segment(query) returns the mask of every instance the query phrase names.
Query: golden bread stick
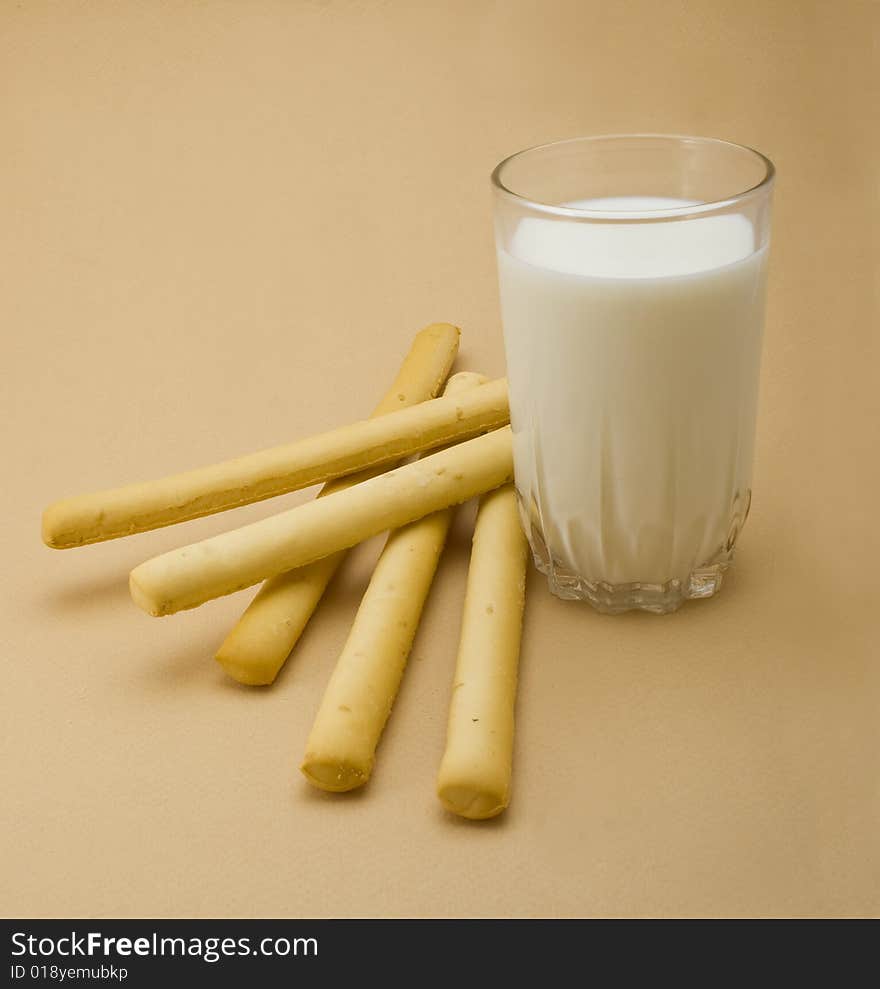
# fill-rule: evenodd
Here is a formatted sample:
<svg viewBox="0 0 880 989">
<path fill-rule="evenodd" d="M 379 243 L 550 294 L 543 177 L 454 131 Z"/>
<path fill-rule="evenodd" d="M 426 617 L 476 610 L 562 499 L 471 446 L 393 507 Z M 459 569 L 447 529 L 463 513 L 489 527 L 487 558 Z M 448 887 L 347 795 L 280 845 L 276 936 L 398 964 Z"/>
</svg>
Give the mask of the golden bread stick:
<svg viewBox="0 0 880 989">
<path fill-rule="evenodd" d="M 511 430 L 508 425 L 328 496 L 314 500 L 274 516 L 155 557 L 135 568 L 130 575 L 130 590 L 136 605 L 156 617 L 193 607 L 352 546 L 383 531 L 396 528 L 441 509 L 458 504 L 512 480 L 513 474 Z M 459 396 L 434 400 L 465 404 L 470 396 L 490 388 L 492 383 L 471 389 Z"/>
<path fill-rule="evenodd" d="M 229 675 L 239 682 L 250 685 L 272 684 L 315 610 L 333 576 L 345 558 L 346 551 L 340 551 L 306 566 L 277 576 L 265 582 L 217 651 L 215 658 Z M 457 353 L 460 331 L 450 324 L 439 323 L 428 326 L 416 335 L 393 383 L 373 413 L 373 418 L 433 398 L 440 393 Z M 360 482 L 386 469 L 384 465 L 327 483 L 317 497 L 323 496 Z"/>
<path fill-rule="evenodd" d="M 453 516 L 452 507 L 424 517 L 390 533 L 362 600 L 349 635 L 325 691 L 307 742 L 302 771 L 311 784 L 329 791 L 347 791 L 366 783 L 372 773 L 375 751 L 396 696 Z M 464 372 L 451 377 L 444 394 L 452 394 L 487 380 L 478 374 Z"/>
<path fill-rule="evenodd" d="M 498 379 L 454 397 L 443 397 L 240 458 L 150 482 L 80 496 L 52 504 L 43 514 L 43 540 L 53 548 L 67 548 L 145 531 L 248 504 L 382 464 L 481 433 L 509 422 L 506 380 Z"/>
<path fill-rule="evenodd" d="M 500 814 L 509 803 L 515 705 L 527 559 L 527 543 L 520 525 L 513 484 L 485 494 L 478 511 L 467 583 L 461 634 L 448 722 L 447 741 L 438 776 L 437 795 L 447 809 L 465 818 L 482 819 Z"/>
</svg>

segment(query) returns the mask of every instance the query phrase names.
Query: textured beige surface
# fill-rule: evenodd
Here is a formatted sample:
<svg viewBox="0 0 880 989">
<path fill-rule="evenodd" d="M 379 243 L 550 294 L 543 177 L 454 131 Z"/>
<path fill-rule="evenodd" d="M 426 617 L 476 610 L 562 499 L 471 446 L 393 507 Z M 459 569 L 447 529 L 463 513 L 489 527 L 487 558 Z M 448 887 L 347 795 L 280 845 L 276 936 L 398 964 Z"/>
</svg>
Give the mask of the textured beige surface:
<svg viewBox="0 0 880 989">
<path fill-rule="evenodd" d="M 876 135 L 878 5 L 868 2 L 614 3 L 103 2 L 0 4 L 3 154 L 0 158 L 0 331 L 3 335 L 2 621 L 2 847 L 0 909 L 4 915 L 843 915 L 880 913 L 880 667 L 878 663 L 878 425 Z M 753 509 L 732 577 L 721 596 L 667 617 L 606 617 L 550 597 L 536 573 L 529 580 L 511 808 L 497 821 L 477 826 L 445 815 L 434 796 L 464 589 L 468 535 L 463 511 L 441 567 L 370 786 L 342 798 L 316 793 L 295 771 L 311 721 L 366 582 L 376 543 L 354 553 L 273 689 L 255 691 L 232 684 L 210 658 L 252 591 L 156 623 L 128 600 L 127 571 L 154 554 L 307 500 L 312 491 L 174 528 L 60 555 L 40 544 L 40 510 L 65 493 L 139 480 L 276 444 L 366 416 L 419 326 L 444 319 L 463 326 L 462 366 L 503 375 L 487 174 L 500 157 L 531 143 L 580 134 L 645 130 L 714 134 L 760 147 L 779 167 Z"/>
</svg>

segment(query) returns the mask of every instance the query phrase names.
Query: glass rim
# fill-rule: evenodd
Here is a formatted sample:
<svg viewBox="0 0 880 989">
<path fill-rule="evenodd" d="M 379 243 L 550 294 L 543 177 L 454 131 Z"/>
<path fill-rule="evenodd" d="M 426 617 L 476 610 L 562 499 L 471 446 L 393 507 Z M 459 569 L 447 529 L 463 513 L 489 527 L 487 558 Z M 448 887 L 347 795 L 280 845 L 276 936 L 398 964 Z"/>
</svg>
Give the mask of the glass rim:
<svg viewBox="0 0 880 989">
<path fill-rule="evenodd" d="M 769 158 L 754 148 L 717 138 L 646 132 L 581 136 L 534 145 L 513 153 L 498 163 L 491 173 L 491 183 L 495 191 L 535 211 L 556 216 L 611 221 L 628 221 L 662 219 L 718 211 L 759 195 L 770 188 L 775 176 L 775 166 Z M 662 140 L 683 143 L 689 142 L 748 152 L 764 165 L 764 175 L 755 185 L 722 199 L 688 205 L 652 210 L 606 210 L 556 205 L 535 200 L 516 192 L 504 184 L 502 173 L 509 164 L 525 155 L 567 145 L 602 141 L 609 142 L 635 139 Z"/>
</svg>

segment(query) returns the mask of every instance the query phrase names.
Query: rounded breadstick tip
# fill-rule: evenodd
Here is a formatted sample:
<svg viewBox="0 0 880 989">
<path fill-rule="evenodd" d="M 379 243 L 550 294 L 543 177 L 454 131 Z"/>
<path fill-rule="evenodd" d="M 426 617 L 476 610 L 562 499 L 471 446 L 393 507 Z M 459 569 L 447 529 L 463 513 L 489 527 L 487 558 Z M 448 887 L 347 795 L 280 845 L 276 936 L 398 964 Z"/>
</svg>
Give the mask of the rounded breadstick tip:
<svg viewBox="0 0 880 989">
<path fill-rule="evenodd" d="M 41 522 L 41 533 L 42 539 L 46 546 L 55 549 L 68 548 L 71 544 L 64 539 L 58 510 L 60 503 L 55 503 L 44 510 Z"/>
<path fill-rule="evenodd" d="M 509 802 L 509 792 L 494 790 L 477 782 L 463 781 L 442 783 L 438 786 L 437 795 L 441 802 L 447 810 L 459 816 L 474 820 L 488 819 L 497 816 L 505 810 Z"/>
<path fill-rule="evenodd" d="M 467 371 L 460 371 L 450 377 L 447 383 L 444 395 L 454 394 L 485 383 L 489 380 L 486 376 L 477 372 Z"/>
<path fill-rule="evenodd" d="M 372 766 L 359 767 L 333 760 L 324 760 L 308 754 L 300 768 L 302 773 L 311 784 L 320 789 L 330 792 L 343 792 L 358 788 L 366 783 L 370 777 Z"/>
<path fill-rule="evenodd" d="M 151 594 L 141 581 L 140 571 L 143 567 L 138 567 L 130 573 L 129 580 L 130 595 L 135 604 L 142 610 L 153 617 L 163 617 L 168 613 L 167 608 Z"/>
<path fill-rule="evenodd" d="M 246 686 L 267 686 L 273 683 L 280 668 L 277 663 L 267 664 L 262 661 L 263 657 L 259 655 L 249 655 L 245 649 L 240 653 L 227 653 L 221 650 L 214 657 L 217 662 L 230 677 L 239 683 Z"/>
<path fill-rule="evenodd" d="M 453 324 L 442 322 L 427 325 L 418 335 L 443 338 L 448 336 L 452 337 L 456 341 L 460 339 L 461 332 L 460 328 Z"/>
</svg>

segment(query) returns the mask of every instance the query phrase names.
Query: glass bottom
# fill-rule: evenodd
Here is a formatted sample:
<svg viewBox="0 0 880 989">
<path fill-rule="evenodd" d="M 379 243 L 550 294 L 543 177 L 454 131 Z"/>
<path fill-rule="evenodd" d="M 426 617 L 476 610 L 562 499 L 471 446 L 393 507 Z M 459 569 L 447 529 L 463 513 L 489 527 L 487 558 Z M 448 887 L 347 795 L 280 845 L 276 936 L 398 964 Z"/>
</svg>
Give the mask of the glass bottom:
<svg viewBox="0 0 880 989">
<path fill-rule="evenodd" d="M 734 546 L 748 511 L 748 505 L 743 516 L 735 512 L 726 544 L 718 549 L 711 561 L 695 569 L 683 580 L 676 578 L 664 583 L 635 582 L 618 584 L 584 578 L 554 560 L 537 525 L 529 523 L 529 517 L 519 498 L 521 515 L 537 569 L 547 577 L 550 591 L 560 599 L 586 601 L 601 613 L 617 614 L 632 610 L 641 610 L 657 614 L 666 614 L 676 611 L 687 600 L 709 598 L 719 592 L 723 582 L 723 578 L 733 559 Z M 748 504 L 752 500 L 749 491 Z"/>
<path fill-rule="evenodd" d="M 666 614 L 676 611 L 686 600 L 712 597 L 721 589 L 724 574 L 730 565 L 730 560 L 699 568 L 693 571 L 686 581 L 673 579 L 663 584 L 638 582 L 619 584 L 586 580 L 532 551 L 537 569 L 547 576 L 550 591 L 560 599 L 588 601 L 597 611 L 608 614 L 617 614 L 632 610 L 641 610 L 657 614 Z"/>
</svg>

